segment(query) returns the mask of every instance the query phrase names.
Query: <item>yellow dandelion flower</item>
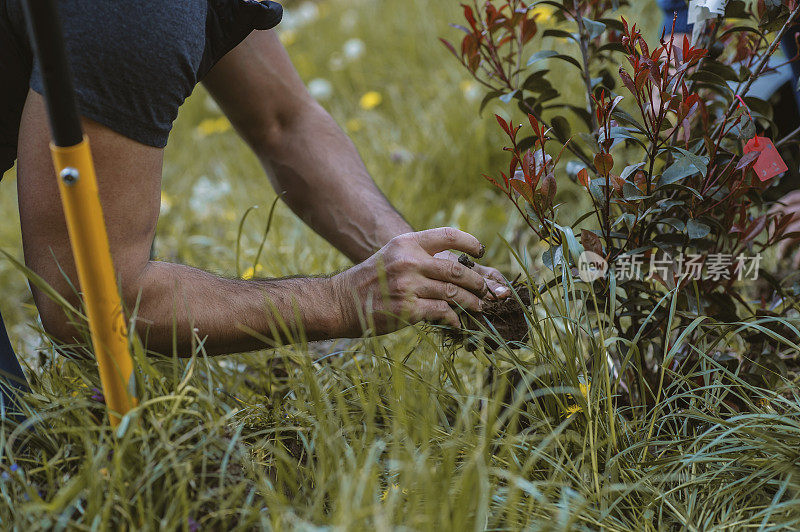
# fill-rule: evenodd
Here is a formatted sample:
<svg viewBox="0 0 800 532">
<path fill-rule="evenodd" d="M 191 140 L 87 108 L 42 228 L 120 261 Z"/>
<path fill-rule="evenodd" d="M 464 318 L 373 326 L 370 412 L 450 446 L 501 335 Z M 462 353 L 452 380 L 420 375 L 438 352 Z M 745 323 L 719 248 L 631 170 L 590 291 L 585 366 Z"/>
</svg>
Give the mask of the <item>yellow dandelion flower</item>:
<svg viewBox="0 0 800 532">
<path fill-rule="evenodd" d="M 345 125 L 347 130 L 352 133 L 358 132 L 363 129 L 363 124 L 361 120 L 353 118 L 347 121 Z"/>
<path fill-rule="evenodd" d="M 532 9 L 528 12 L 528 18 L 536 18 L 537 22 L 548 22 L 552 19 L 555 9 L 549 6 L 540 5 Z"/>
<path fill-rule="evenodd" d="M 408 494 L 408 490 L 404 488 L 401 490 L 398 484 L 393 484 L 381 493 L 380 501 L 385 501 L 388 497 L 391 492 L 400 492 L 403 494 Z"/>
<path fill-rule="evenodd" d="M 255 268 L 249 267 L 244 271 L 242 275 L 242 279 L 248 280 L 253 279 L 255 275 L 263 270 L 262 264 L 258 264 Z"/>
<path fill-rule="evenodd" d="M 362 109 L 366 110 L 370 110 L 375 108 L 381 104 L 383 99 L 381 94 L 375 91 L 369 91 L 363 95 L 360 99 L 359 104 Z"/>
<path fill-rule="evenodd" d="M 279 39 L 283 45 L 286 47 L 290 46 L 296 42 L 297 38 L 297 33 L 294 29 L 290 29 L 279 32 Z"/>
<path fill-rule="evenodd" d="M 579 391 L 587 400 L 589 396 L 591 383 L 588 381 L 584 382 L 583 378 L 579 376 Z M 573 405 L 568 405 L 564 408 L 563 413 L 565 417 L 569 417 L 578 412 L 582 411 L 582 407 L 577 404 L 571 404 Z M 571 400 L 573 399 L 572 394 L 567 394 L 567 397 Z"/>
<path fill-rule="evenodd" d="M 227 131 L 231 129 L 231 124 L 227 118 L 223 116 L 223 117 L 204 119 L 197 127 L 197 131 L 202 138 L 213 134 Z"/>
</svg>

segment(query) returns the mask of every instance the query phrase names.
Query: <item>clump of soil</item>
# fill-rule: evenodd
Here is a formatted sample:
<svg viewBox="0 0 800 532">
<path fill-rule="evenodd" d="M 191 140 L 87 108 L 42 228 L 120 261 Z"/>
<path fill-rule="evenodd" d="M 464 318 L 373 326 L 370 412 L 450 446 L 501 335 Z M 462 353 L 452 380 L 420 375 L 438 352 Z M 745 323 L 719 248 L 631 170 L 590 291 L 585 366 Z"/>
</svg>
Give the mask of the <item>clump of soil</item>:
<svg viewBox="0 0 800 532">
<path fill-rule="evenodd" d="M 471 352 L 477 350 L 481 342 L 487 351 L 496 350 L 500 345 L 496 339 L 480 333 L 479 323 L 490 331 L 494 330 L 508 343 L 525 341 L 528 336 L 528 327 L 525 317 L 525 307 L 531 307 L 531 293 L 526 283 L 514 282 L 511 286 L 515 293 L 505 299 L 489 300 L 485 306 L 483 312 L 469 311 L 463 311 L 460 315 L 462 329 L 458 330 L 450 329 L 445 332 L 446 340 L 453 343 L 464 344 L 465 348 Z"/>
</svg>

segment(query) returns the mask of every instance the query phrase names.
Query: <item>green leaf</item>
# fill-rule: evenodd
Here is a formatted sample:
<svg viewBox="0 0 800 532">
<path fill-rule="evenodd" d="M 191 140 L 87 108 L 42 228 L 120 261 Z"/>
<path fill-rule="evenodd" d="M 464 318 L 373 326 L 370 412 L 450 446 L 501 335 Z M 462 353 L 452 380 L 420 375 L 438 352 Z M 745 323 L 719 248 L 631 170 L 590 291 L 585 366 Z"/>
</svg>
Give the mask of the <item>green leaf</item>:
<svg viewBox="0 0 800 532">
<path fill-rule="evenodd" d="M 669 167 L 664 171 L 659 183 L 659 187 L 675 183 L 685 178 L 698 173 L 705 174 L 707 161 L 703 165 L 703 158 L 689 153 L 682 149 L 683 155 L 679 158 Z"/>
<path fill-rule="evenodd" d="M 647 131 L 642 124 L 637 121 L 633 116 L 618 107 L 612 112 L 612 116 L 620 122 L 631 126 L 643 133 L 646 133 Z"/>
<path fill-rule="evenodd" d="M 493 99 L 497 98 L 503 94 L 503 92 L 496 90 L 488 93 L 486 95 L 481 102 L 479 110 L 479 114 L 481 114 L 485 108 Z"/>
<path fill-rule="evenodd" d="M 744 122 L 732 128 L 732 131 L 735 132 L 739 139 L 746 142 L 753 138 L 756 134 L 756 129 L 755 125 L 753 121 L 745 118 Z"/>
<path fill-rule="evenodd" d="M 564 236 L 567 247 L 571 256 L 577 261 L 580 254 L 584 251 L 582 246 L 578 242 L 571 227 L 567 226 L 561 226 L 557 224 L 554 224 L 556 228 L 560 229 Z"/>
<path fill-rule="evenodd" d="M 691 219 L 686 223 L 686 228 L 689 238 L 693 240 L 702 238 L 708 235 L 711 230 L 709 226 L 700 222 L 695 219 Z"/>
<path fill-rule="evenodd" d="M 683 221 L 677 218 L 667 218 L 662 220 L 658 220 L 658 223 L 666 224 L 670 226 L 679 231 L 683 231 L 687 225 Z"/>
<path fill-rule="evenodd" d="M 583 24 L 587 31 L 590 41 L 598 37 L 604 33 L 606 26 L 604 23 L 592 20 L 587 18 L 583 18 Z"/>
<path fill-rule="evenodd" d="M 568 62 L 574 66 L 580 71 L 582 71 L 582 67 L 578 60 L 569 55 L 561 54 L 556 54 L 553 58 Z"/>
<path fill-rule="evenodd" d="M 554 133 L 556 137 L 560 142 L 565 143 L 570 138 L 571 134 L 571 128 L 569 123 L 567 119 L 562 116 L 555 116 L 551 121 L 551 125 Z"/>
<path fill-rule="evenodd" d="M 727 83 L 723 78 L 716 74 L 708 71 L 696 71 L 688 77 L 692 80 L 721 88 L 723 88 L 728 91 L 731 90 Z"/>
<path fill-rule="evenodd" d="M 561 38 L 570 39 L 576 42 L 579 42 L 579 38 L 575 35 L 569 32 L 563 30 L 553 29 L 548 29 L 543 32 L 543 37 L 554 37 Z"/>
<path fill-rule="evenodd" d="M 745 96 L 744 100 L 746 104 L 750 109 L 752 113 L 766 118 L 771 119 L 773 115 L 773 110 L 772 106 L 769 102 L 757 97 L 751 96 Z"/>
<path fill-rule="evenodd" d="M 551 50 L 543 50 L 533 54 L 529 59 L 526 66 L 530 66 L 540 61 L 559 55 L 558 52 Z"/>
<path fill-rule="evenodd" d="M 720 34 L 720 39 L 723 39 L 728 36 L 734 33 L 741 32 L 751 32 L 764 39 L 768 38 L 755 27 L 743 26 L 735 26 L 725 31 Z"/>
<path fill-rule="evenodd" d="M 506 104 L 510 102 L 515 96 L 519 91 L 518 90 L 514 90 L 499 97 L 499 100 Z"/>
<path fill-rule="evenodd" d="M 589 185 L 589 191 L 593 199 L 600 205 L 605 207 L 605 195 L 599 183 L 600 179 L 591 179 Z"/>
<path fill-rule="evenodd" d="M 697 191 L 693 188 L 683 185 L 679 183 L 672 183 L 665 185 L 659 185 L 658 189 L 663 189 L 663 191 L 672 190 L 680 190 L 692 195 L 701 200 L 705 198 Z M 665 200 L 665 204 L 667 203 Z"/>
<path fill-rule="evenodd" d="M 563 252 L 561 246 L 552 246 L 545 250 L 542 254 L 542 261 L 545 266 L 549 269 L 554 271 L 557 266 L 563 263 Z"/>
<path fill-rule="evenodd" d="M 645 144 L 638 138 L 632 135 L 630 131 L 622 127 L 616 126 L 609 129 L 608 133 L 608 137 L 606 139 L 606 134 L 604 128 L 600 133 L 598 141 L 602 142 L 608 139 L 626 139 L 631 140 L 639 144 L 642 148 L 646 148 Z"/>
<path fill-rule="evenodd" d="M 718 76 L 722 79 L 728 81 L 739 81 L 739 75 L 732 67 L 713 60 L 708 60 L 703 63 L 703 71 L 706 71 Z"/>
<path fill-rule="evenodd" d="M 552 84 L 545 77 L 550 71 L 546 69 L 534 71 L 523 83 L 521 88 L 533 92 L 541 92 L 552 88 Z"/>
<path fill-rule="evenodd" d="M 626 51 L 625 47 L 619 42 L 610 42 L 603 45 L 598 48 L 598 53 L 607 51 L 625 53 Z"/>
<path fill-rule="evenodd" d="M 641 162 L 632 165 L 626 166 L 623 170 L 620 176 L 623 180 L 627 180 L 628 177 L 632 175 L 635 171 L 642 167 L 647 163 Z"/>
<path fill-rule="evenodd" d="M 696 168 L 700 171 L 701 175 L 705 177 L 707 173 L 707 167 L 709 160 L 709 156 L 704 156 L 698 155 L 690 151 L 680 148 L 673 148 L 685 157 L 689 159 Z"/>
<path fill-rule="evenodd" d="M 623 198 L 629 201 L 633 201 L 645 199 L 650 197 L 641 192 L 639 188 L 629 182 L 625 182 L 623 185 Z"/>
</svg>

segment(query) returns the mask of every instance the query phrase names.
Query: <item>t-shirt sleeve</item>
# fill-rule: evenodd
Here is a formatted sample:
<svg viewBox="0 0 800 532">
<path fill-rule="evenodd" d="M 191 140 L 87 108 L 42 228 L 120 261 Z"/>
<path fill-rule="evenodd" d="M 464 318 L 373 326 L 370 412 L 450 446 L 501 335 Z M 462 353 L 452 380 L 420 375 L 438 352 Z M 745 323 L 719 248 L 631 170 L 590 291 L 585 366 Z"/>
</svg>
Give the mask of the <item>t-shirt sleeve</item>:
<svg viewBox="0 0 800 532">
<path fill-rule="evenodd" d="M 219 59 L 242 41 L 252 30 L 271 28 L 281 20 L 280 4 L 250 0 L 192 0 L 185 2 L 97 2 L 93 0 L 66 0 L 58 3 L 80 114 L 140 143 L 156 147 L 164 147 L 180 106 L 203 76 Z M 41 71 L 35 60 L 29 86 L 40 94 L 43 90 Z"/>
</svg>

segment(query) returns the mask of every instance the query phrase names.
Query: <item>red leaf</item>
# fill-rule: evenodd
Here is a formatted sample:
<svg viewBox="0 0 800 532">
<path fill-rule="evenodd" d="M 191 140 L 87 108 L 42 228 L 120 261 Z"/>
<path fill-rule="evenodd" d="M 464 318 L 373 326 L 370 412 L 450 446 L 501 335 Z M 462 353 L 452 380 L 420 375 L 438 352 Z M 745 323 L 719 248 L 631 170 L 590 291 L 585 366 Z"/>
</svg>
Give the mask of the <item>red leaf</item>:
<svg viewBox="0 0 800 532">
<path fill-rule="evenodd" d="M 534 18 L 524 20 L 522 27 L 522 36 L 523 44 L 525 44 L 531 40 L 536 34 L 538 29 Z"/>
<path fill-rule="evenodd" d="M 602 256 L 603 254 L 603 248 L 602 243 L 598 235 L 593 232 L 586 229 L 582 229 L 581 234 L 580 240 L 581 244 L 586 251 L 590 251 Z"/>
<path fill-rule="evenodd" d="M 647 180 L 645 172 L 641 171 L 637 171 L 634 177 L 634 183 L 639 190 L 644 192 L 646 189 Z"/>
<path fill-rule="evenodd" d="M 766 226 L 766 216 L 762 215 L 754 220 L 747 228 L 744 234 L 741 238 L 741 241 L 745 243 L 750 241 L 754 239 L 763 231 Z"/>
<path fill-rule="evenodd" d="M 613 169 L 614 161 L 612 155 L 607 153 L 598 153 L 594 158 L 594 164 L 596 169 L 598 173 L 602 175 L 606 175 Z"/>
<path fill-rule="evenodd" d="M 660 46 L 652 52 L 650 59 L 655 62 L 657 62 L 661 55 L 664 51 L 664 47 Z"/>
<path fill-rule="evenodd" d="M 500 116 L 496 114 L 495 115 L 496 119 L 499 124 L 503 129 L 510 137 L 511 133 L 511 132 L 508 124 L 505 119 L 504 119 Z"/>
<path fill-rule="evenodd" d="M 582 168 L 578 173 L 577 176 L 578 182 L 583 186 L 588 188 L 589 184 L 589 176 L 588 172 L 586 168 Z"/>
<path fill-rule="evenodd" d="M 476 53 L 469 58 L 468 65 L 469 70 L 474 73 L 476 72 L 478 67 L 480 64 L 481 59 L 480 55 Z"/>
<path fill-rule="evenodd" d="M 644 68 L 637 74 L 635 80 L 635 84 L 637 91 L 641 91 L 651 71 L 647 68 Z"/>
<path fill-rule="evenodd" d="M 459 56 L 453 45 L 448 41 L 442 38 L 438 39 L 444 44 L 453 55 L 457 58 L 459 58 Z"/>
<path fill-rule="evenodd" d="M 472 9 L 470 6 L 462 4 L 464 11 L 464 15 L 467 20 L 474 31 L 477 31 L 476 20 Z"/>
<path fill-rule="evenodd" d="M 527 181 L 530 183 L 531 181 L 531 176 L 535 174 L 536 172 L 535 157 L 530 149 L 529 149 L 523 154 L 522 169 Z"/>
<path fill-rule="evenodd" d="M 514 176 L 515 176 L 519 162 L 518 157 L 517 159 L 516 154 L 511 160 L 509 168 L 509 175 Z M 524 165 L 523 167 L 523 172 L 524 170 Z"/>
<path fill-rule="evenodd" d="M 510 182 L 511 187 L 529 203 L 533 203 L 533 191 L 531 186 L 527 182 L 514 178 Z"/>
<path fill-rule="evenodd" d="M 503 189 L 503 187 L 493 178 L 483 173 L 482 177 L 488 181 L 493 185 L 501 189 Z"/>
<path fill-rule="evenodd" d="M 541 181 L 540 193 L 546 198 L 548 204 L 552 203 L 552 201 L 555 196 L 557 188 L 555 179 L 552 173 L 548 173 Z"/>
<path fill-rule="evenodd" d="M 618 175 L 614 174 L 610 174 L 610 182 L 614 190 L 619 193 L 623 191 L 623 185 L 626 181 Z"/>
<path fill-rule="evenodd" d="M 634 83 L 629 74 L 625 71 L 623 67 L 620 67 L 619 72 L 621 78 L 624 84 L 628 89 L 634 96 L 637 92 L 636 87 Z"/>
<path fill-rule="evenodd" d="M 531 125 L 534 130 L 537 134 L 538 135 L 540 131 L 540 129 L 538 121 L 532 114 L 528 114 L 528 117 Z"/>
<path fill-rule="evenodd" d="M 761 153 L 760 151 L 751 151 L 743 156 L 738 163 L 735 169 L 738 170 L 745 168 L 757 160 Z"/>
<path fill-rule="evenodd" d="M 471 34 L 466 35 L 462 41 L 461 50 L 462 48 L 462 56 L 470 58 L 477 54 L 478 50 L 478 43 L 476 39 L 475 35 Z"/>
<path fill-rule="evenodd" d="M 638 40 L 640 47 L 644 56 L 649 56 L 650 54 L 649 49 L 647 45 L 645 40 L 641 37 L 639 37 Z"/>
</svg>

